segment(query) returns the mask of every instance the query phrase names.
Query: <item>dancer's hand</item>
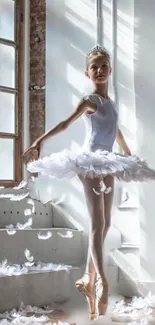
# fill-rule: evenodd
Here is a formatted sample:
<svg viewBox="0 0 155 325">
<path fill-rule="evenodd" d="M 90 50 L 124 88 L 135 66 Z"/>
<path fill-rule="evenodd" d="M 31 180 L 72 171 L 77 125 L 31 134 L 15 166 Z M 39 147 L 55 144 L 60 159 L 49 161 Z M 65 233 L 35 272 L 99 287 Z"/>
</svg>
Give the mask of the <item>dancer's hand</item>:
<svg viewBox="0 0 155 325">
<path fill-rule="evenodd" d="M 31 160 L 37 160 L 39 158 L 40 154 L 40 143 L 39 141 L 35 141 L 24 153 L 23 158 L 24 156 L 24 161 L 26 164 Z"/>
</svg>

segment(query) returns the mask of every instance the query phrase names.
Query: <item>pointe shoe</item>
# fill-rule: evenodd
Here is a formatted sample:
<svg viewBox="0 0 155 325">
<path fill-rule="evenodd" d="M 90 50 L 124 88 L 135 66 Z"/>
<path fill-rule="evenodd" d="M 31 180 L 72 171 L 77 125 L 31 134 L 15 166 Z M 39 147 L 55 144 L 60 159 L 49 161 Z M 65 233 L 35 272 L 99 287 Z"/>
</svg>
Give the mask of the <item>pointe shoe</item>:
<svg viewBox="0 0 155 325">
<path fill-rule="evenodd" d="M 97 316 L 105 315 L 106 311 L 107 311 L 108 303 L 108 283 L 100 278 L 96 281 L 96 306 Z"/>
<path fill-rule="evenodd" d="M 93 287 L 91 287 L 89 281 L 88 283 L 84 281 L 84 277 L 76 281 L 75 285 L 78 290 L 86 297 L 89 307 L 89 319 L 92 320 L 95 318 L 95 297 Z M 89 276 L 91 276 L 87 273 L 84 274 Z"/>
</svg>

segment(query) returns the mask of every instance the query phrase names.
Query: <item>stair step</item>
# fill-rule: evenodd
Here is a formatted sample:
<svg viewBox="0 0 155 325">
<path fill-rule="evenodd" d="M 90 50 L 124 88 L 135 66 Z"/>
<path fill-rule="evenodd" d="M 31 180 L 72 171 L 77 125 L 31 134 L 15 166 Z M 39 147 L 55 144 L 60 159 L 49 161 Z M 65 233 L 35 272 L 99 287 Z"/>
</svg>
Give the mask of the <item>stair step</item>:
<svg viewBox="0 0 155 325">
<path fill-rule="evenodd" d="M 0 286 L 1 290 L 0 301 L 0 313 L 14 308 L 18 309 L 22 301 L 26 305 L 30 305 L 40 307 L 51 305 L 52 302 L 64 302 L 70 299 L 72 295 L 74 290 L 76 291 L 74 283 L 75 279 L 81 278 L 81 271 L 79 267 L 73 267 L 72 269 L 68 270 L 36 272 L 26 274 L 22 274 L 19 276 L 0 276 Z"/>
<path fill-rule="evenodd" d="M 128 297 L 139 296 L 145 297 L 150 293 L 150 291 L 153 296 L 155 293 L 155 283 L 152 279 L 151 277 L 140 263 L 140 258 L 138 257 L 134 254 L 130 253 L 124 254 L 117 250 L 116 250 L 111 253 L 111 257 L 115 262 L 115 263 L 119 268 L 119 293 L 123 295 L 130 296 Z"/>
<path fill-rule="evenodd" d="M 140 244 L 137 242 L 133 243 L 129 242 L 123 242 L 121 246 L 121 248 L 132 249 L 140 249 Z"/>
<path fill-rule="evenodd" d="M 59 228 L 68 228 L 76 230 L 79 229 L 79 230 L 83 230 L 83 228 L 80 223 L 76 220 L 75 215 L 74 217 L 75 212 L 70 213 L 69 209 L 62 203 L 58 205 L 54 204 L 51 204 L 52 208 L 53 221 L 54 227 Z"/>
<path fill-rule="evenodd" d="M 41 229 L 19 230 L 18 229 L 14 235 L 8 235 L 7 231 L 3 229 L 0 230 L 0 261 L 7 259 L 8 263 L 20 264 L 24 264 L 27 260 L 24 253 L 25 249 L 28 249 L 34 258 L 34 262 L 36 263 L 40 262 L 45 263 L 68 264 L 75 265 L 81 265 L 84 260 L 83 234 L 83 232 L 81 231 L 62 228 L 53 228 L 45 229 Z M 52 234 L 52 237 L 46 240 L 38 239 L 38 234 L 46 235 L 48 231 Z"/>
<path fill-rule="evenodd" d="M 133 254 L 124 254 L 119 251 L 117 249 L 110 253 L 111 257 L 118 266 L 126 276 L 127 277 L 130 279 L 131 279 L 136 282 L 137 281 L 138 281 L 139 276 L 139 272 L 140 264 L 139 259 Z"/>
<path fill-rule="evenodd" d="M 131 253 L 125 254 L 116 249 L 110 253 L 111 258 L 114 262 L 119 268 L 119 279 L 118 277 L 119 285 L 119 294 L 125 295 L 128 296 L 132 296 L 136 295 L 137 297 L 140 293 L 139 280 L 139 273 L 140 265 L 139 258 L 135 255 Z"/>
<path fill-rule="evenodd" d="M 29 202 L 30 198 L 26 198 L 20 201 L 11 201 L 8 199 L 4 198 L 0 198 L 0 228 L 3 229 L 8 225 L 13 224 L 11 225 L 16 226 L 20 221 L 20 224 L 25 224 L 31 216 L 32 218 L 33 223 L 32 224 L 32 228 L 49 228 L 53 227 L 53 221 L 52 208 L 51 204 L 49 204 L 43 205 L 41 202 L 33 200 L 30 201 L 34 204 L 34 214 L 32 211 L 33 205 L 27 203 Z M 31 214 L 29 215 L 26 214 L 26 213 L 28 209 Z M 13 193 L 16 194 L 17 196 L 17 193 Z"/>
<path fill-rule="evenodd" d="M 139 260 L 140 256 L 140 250 L 139 245 L 133 245 L 135 244 L 131 245 L 125 245 L 123 244 L 119 250 L 119 251 L 127 256 L 130 256 L 130 254 L 135 255 Z"/>
<path fill-rule="evenodd" d="M 28 197 L 20 201 L 12 201 L 7 198 L 0 198 L 1 205 L 0 206 L 0 230 L 11 224 L 15 227 L 20 221 L 20 224 L 25 224 L 30 216 L 33 219 L 32 228 L 49 228 L 53 227 L 60 228 L 68 228 L 76 230 L 83 230 L 80 224 L 72 216 L 67 209 L 63 204 L 58 205 L 54 203 L 50 203 L 44 204 Z M 24 194 L 26 192 L 19 193 L 11 191 L 3 195 L 11 194 L 16 195 Z M 25 214 L 29 209 L 30 215 Z M 34 205 L 28 203 L 30 200 Z M 0 194 L 4 194 L 3 193 L 0 192 Z M 33 212 L 32 207 L 34 210 Z"/>
</svg>

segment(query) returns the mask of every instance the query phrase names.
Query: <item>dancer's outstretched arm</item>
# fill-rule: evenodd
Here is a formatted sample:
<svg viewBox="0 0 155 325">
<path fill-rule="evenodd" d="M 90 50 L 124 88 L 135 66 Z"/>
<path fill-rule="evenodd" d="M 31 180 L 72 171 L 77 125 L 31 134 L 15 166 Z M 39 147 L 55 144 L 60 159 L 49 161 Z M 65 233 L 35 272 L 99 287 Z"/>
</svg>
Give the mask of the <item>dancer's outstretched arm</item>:
<svg viewBox="0 0 155 325">
<path fill-rule="evenodd" d="M 27 154 L 36 151 L 38 152 L 38 156 L 39 156 L 40 150 L 40 146 L 41 142 L 47 138 L 55 135 L 62 131 L 63 131 L 72 123 L 79 118 L 82 114 L 88 110 L 94 112 L 96 108 L 96 105 L 88 100 L 86 100 L 82 99 L 79 103 L 76 109 L 67 119 L 62 121 L 55 126 L 55 127 L 51 129 L 46 132 L 41 136 L 25 151 L 24 156 L 25 160 L 27 160 L 26 158 Z"/>
</svg>

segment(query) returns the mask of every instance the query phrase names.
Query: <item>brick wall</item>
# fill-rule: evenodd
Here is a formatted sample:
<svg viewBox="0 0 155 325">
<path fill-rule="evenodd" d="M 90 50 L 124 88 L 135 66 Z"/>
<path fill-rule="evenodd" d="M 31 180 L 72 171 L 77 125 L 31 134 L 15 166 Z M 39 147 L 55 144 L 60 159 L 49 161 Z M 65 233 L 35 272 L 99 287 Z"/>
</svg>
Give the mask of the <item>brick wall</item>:
<svg viewBox="0 0 155 325">
<path fill-rule="evenodd" d="M 30 83 L 29 87 L 30 93 L 29 127 L 30 139 L 30 145 L 34 142 L 36 138 L 43 134 L 45 130 L 45 49 L 46 43 L 45 45 L 46 29 L 46 0 L 30 0 Z"/>
</svg>

